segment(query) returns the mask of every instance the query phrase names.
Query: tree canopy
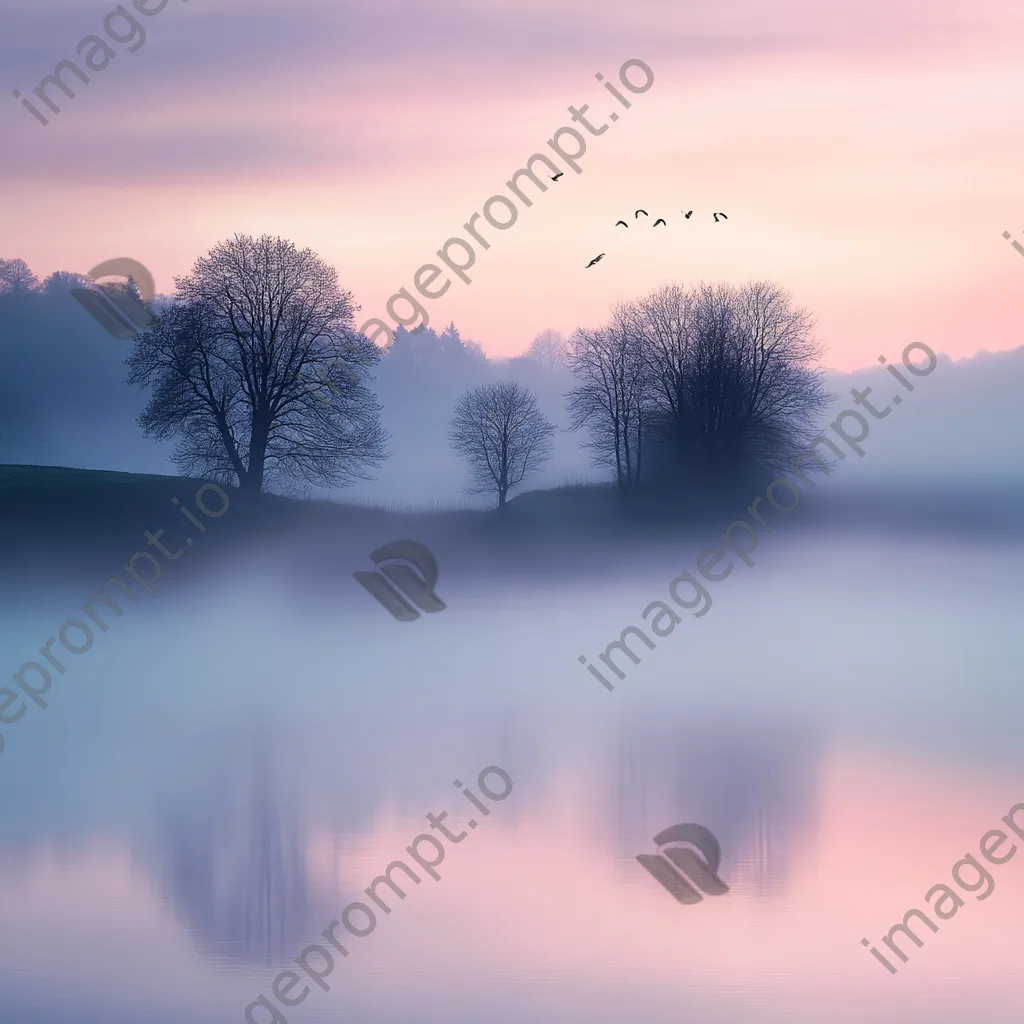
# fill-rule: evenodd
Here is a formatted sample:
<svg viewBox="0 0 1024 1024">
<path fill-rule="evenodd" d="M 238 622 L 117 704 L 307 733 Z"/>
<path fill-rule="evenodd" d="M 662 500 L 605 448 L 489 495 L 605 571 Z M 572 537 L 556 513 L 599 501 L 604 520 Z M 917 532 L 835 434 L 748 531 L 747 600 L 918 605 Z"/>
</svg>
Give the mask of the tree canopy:
<svg viewBox="0 0 1024 1024">
<path fill-rule="evenodd" d="M 381 356 L 373 344 L 354 330 L 355 305 L 351 293 L 338 288 L 336 271 L 311 251 L 278 238 L 236 235 L 197 261 L 190 274 L 177 280 L 177 293 L 152 326 L 138 335 L 128 360 L 130 383 L 148 386 L 153 394 L 139 420 L 147 436 L 178 439 L 172 460 L 184 471 L 237 482 L 244 492 L 260 493 L 267 479 L 337 486 L 364 477 L 386 457 L 386 433 L 378 420 L 380 408 L 369 386 L 370 372 Z"/>
</svg>

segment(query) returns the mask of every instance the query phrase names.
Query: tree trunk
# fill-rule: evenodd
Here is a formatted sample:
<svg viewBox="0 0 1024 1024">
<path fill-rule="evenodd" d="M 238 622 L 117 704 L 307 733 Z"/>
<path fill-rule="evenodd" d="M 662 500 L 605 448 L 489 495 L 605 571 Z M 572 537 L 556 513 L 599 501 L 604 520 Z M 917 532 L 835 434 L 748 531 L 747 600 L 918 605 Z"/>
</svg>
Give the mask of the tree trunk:
<svg viewBox="0 0 1024 1024">
<path fill-rule="evenodd" d="M 243 487 L 246 492 L 254 496 L 259 495 L 262 491 L 264 478 L 266 451 L 268 441 L 269 431 L 267 424 L 260 423 L 254 425 L 252 429 L 249 456 L 249 463 Z"/>
</svg>

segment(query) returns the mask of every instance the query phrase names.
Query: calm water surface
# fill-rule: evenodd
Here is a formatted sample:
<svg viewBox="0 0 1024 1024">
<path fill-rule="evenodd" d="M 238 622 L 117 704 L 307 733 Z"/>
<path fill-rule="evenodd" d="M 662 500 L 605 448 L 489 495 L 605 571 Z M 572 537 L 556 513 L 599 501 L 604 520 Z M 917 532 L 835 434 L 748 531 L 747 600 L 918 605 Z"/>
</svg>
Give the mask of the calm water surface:
<svg viewBox="0 0 1024 1024">
<path fill-rule="evenodd" d="M 271 568 L 242 565 L 223 579 L 168 587 L 162 599 L 132 608 L 52 685 L 48 707 L 5 727 L 3 809 L 0 821 L 0 1018 L 20 1024 L 242 1021 L 249 1005 L 362 892 L 444 810 L 453 833 L 480 819 L 439 865 L 440 882 L 423 876 L 364 939 L 349 935 L 328 984 L 281 1014 L 286 1021 L 448 1022 L 788 1021 L 1019 1022 L 1024 852 L 991 870 L 996 888 L 985 901 L 960 891 L 965 905 L 917 948 L 893 976 L 866 951 L 941 881 L 1024 796 L 1021 629 L 1023 549 L 912 536 L 814 536 L 782 540 L 714 588 L 711 612 L 685 621 L 608 693 L 576 661 L 580 653 L 593 660 L 694 558 L 667 547 L 638 549 L 632 571 L 529 585 L 512 577 L 444 575 L 438 588 L 447 612 L 397 624 L 356 585 L 292 587 Z M 728 894 L 680 906 L 634 860 L 664 827 L 697 821 L 718 836 Z M 8 677 L 88 596 L 55 588 L 45 600 L 9 601 L 0 649 Z M 484 819 L 456 788 L 492 764 L 507 771 L 515 787 Z"/>
</svg>

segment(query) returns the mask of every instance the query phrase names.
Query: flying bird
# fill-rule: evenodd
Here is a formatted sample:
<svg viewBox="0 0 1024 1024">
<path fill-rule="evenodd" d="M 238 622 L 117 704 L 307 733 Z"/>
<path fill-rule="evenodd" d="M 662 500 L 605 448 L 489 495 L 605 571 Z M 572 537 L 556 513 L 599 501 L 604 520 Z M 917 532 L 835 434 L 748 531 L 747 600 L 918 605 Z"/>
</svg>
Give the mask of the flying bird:
<svg viewBox="0 0 1024 1024">
<path fill-rule="evenodd" d="M 653 226 L 658 226 L 659 224 L 667 226 L 665 219 L 659 218 L 660 219 L 656 220 Z"/>
<path fill-rule="evenodd" d="M 628 225 L 625 221 L 621 220 L 618 220 L 620 221 L 617 221 L 615 226 L 621 225 L 627 227 L 628 229 Z"/>
<path fill-rule="evenodd" d="M 713 213 L 715 223 L 719 223 L 719 216 L 725 219 L 729 218 L 723 213 Z"/>
<path fill-rule="evenodd" d="M 638 217 L 640 213 L 642 213 L 646 216 L 648 216 L 648 214 L 646 210 L 638 209 L 635 213 L 635 218 L 637 218 Z"/>
<path fill-rule="evenodd" d="M 555 181 L 559 180 L 559 178 L 563 176 L 564 172 L 560 172 L 554 176 L 552 176 L 550 180 Z"/>
<path fill-rule="evenodd" d="M 690 218 L 694 210 L 690 210 L 692 211 L 685 212 L 685 218 L 688 219 Z"/>
<path fill-rule="evenodd" d="M 587 269 L 595 264 L 603 258 L 606 254 L 603 253 L 592 259 L 590 263 L 584 268 Z"/>
</svg>

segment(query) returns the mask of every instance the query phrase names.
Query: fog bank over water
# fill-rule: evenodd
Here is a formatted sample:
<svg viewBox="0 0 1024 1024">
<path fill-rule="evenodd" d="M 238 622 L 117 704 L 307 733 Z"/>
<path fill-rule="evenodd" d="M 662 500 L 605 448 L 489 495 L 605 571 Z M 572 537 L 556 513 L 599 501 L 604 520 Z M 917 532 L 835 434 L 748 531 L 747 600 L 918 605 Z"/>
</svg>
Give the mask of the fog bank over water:
<svg viewBox="0 0 1024 1024">
<path fill-rule="evenodd" d="M 83 1006 L 82 1019 L 129 1019 L 138 1007 L 177 1006 L 190 1020 L 241 1019 L 241 1009 L 427 825 L 424 815 L 448 810 L 455 829 L 474 812 L 451 783 L 498 763 L 514 778 L 516 789 L 467 839 L 447 852 L 438 883 L 426 878 L 337 967 L 338 986 L 307 1005 L 311 1020 L 345 1009 L 395 1020 L 420 1010 L 423 998 L 449 999 L 448 1019 L 468 1022 L 480 1015 L 454 997 L 467 986 L 465 969 L 486 980 L 488 998 L 535 1016 L 551 1005 L 587 1006 L 594 1020 L 611 1022 L 639 1008 L 656 1021 L 675 1019 L 679 1000 L 722 1022 L 746 1012 L 773 975 L 773 1012 L 766 1019 L 812 1022 L 840 990 L 861 986 L 860 1014 L 895 979 L 903 988 L 877 998 L 890 1010 L 895 999 L 908 1020 L 956 1021 L 968 1004 L 948 995 L 946 1008 L 929 1007 L 925 992 L 956 962 L 999 1005 L 1001 949 L 1014 933 L 1013 907 L 1024 889 L 1012 860 L 981 916 L 972 905 L 914 952 L 905 976 L 891 980 L 858 943 L 883 933 L 1024 790 L 1019 720 L 1020 548 L 975 532 L 929 539 L 906 531 L 790 534 L 765 543 L 754 567 L 711 586 L 715 603 L 703 618 L 682 611 L 683 622 L 607 693 L 575 661 L 579 651 L 593 656 L 692 560 L 672 541 L 626 544 L 629 566 L 599 564 L 584 578 L 552 571 L 543 587 L 495 559 L 490 564 L 452 565 L 441 550 L 439 587 L 448 609 L 412 624 L 397 624 L 350 578 L 307 577 L 299 598 L 285 585 L 285 559 L 234 563 L 197 581 L 172 580 L 161 600 L 131 609 L 49 692 L 47 709 L 9 727 L 0 768 L 18 779 L 0 824 L 1 960 L 20 979 L 51 977 L 45 994 L 5 982 L 25 1015 L 55 1012 L 56 1003 Z M 730 896 L 683 909 L 665 896 L 634 860 L 673 821 L 700 821 L 720 839 Z M 67 614 L 74 587 L 54 591 L 52 604 L 7 607 L 0 656 L 12 667 Z M 54 952 L 53 892 L 68 930 L 105 937 L 82 947 L 56 983 L 48 972 Z M 825 997 L 806 985 L 808 964 L 830 980 Z M 140 961 L 130 987 L 119 983 L 130 957 Z M 538 914 L 550 923 L 540 932 L 526 926 Z"/>
</svg>

